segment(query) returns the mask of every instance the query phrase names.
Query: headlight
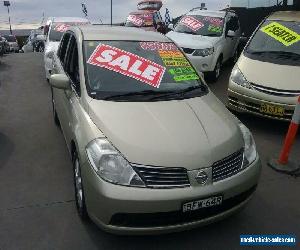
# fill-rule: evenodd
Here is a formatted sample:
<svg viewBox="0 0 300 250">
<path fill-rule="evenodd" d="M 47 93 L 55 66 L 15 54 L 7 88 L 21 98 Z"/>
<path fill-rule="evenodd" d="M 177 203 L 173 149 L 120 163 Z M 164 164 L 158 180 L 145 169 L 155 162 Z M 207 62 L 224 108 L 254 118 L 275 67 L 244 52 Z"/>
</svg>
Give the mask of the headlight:
<svg viewBox="0 0 300 250">
<path fill-rule="evenodd" d="M 88 158 L 93 168 L 100 177 L 108 182 L 120 185 L 128 186 L 145 187 L 144 183 L 126 159 L 105 139 L 95 139 L 87 145 L 86 150 Z"/>
<path fill-rule="evenodd" d="M 243 168 L 245 168 L 249 166 L 250 164 L 254 162 L 257 156 L 257 154 L 255 142 L 251 132 L 250 131 L 244 124 L 240 123 L 239 126 L 241 131 L 243 135 L 244 141 L 244 161 Z"/>
<path fill-rule="evenodd" d="M 213 54 L 214 52 L 214 48 L 208 48 L 206 49 L 196 49 L 193 54 L 193 56 L 200 56 L 205 57 Z"/>
<path fill-rule="evenodd" d="M 233 69 L 230 77 L 232 81 L 239 85 L 247 88 L 252 89 L 252 86 L 251 85 L 247 80 L 238 67 L 237 64 L 236 64 Z"/>
</svg>

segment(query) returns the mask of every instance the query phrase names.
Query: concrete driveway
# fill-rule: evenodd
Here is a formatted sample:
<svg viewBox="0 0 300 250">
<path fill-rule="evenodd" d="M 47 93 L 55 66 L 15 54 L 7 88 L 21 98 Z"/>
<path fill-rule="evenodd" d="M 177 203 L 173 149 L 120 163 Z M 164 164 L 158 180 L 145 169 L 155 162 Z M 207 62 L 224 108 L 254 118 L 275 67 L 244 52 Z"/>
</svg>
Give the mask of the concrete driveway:
<svg viewBox="0 0 300 250">
<path fill-rule="evenodd" d="M 263 163 L 263 171 L 259 187 L 254 197 L 246 208 L 240 213 L 216 224 L 190 231 L 173 234 L 157 236 L 115 236 L 103 232 L 92 223 L 82 223 L 77 215 L 74 200 L 71 162 L 68 155 L 63 136 L 55 126 L 52 119 L 50 88 L 45 80 L 42 54 L 12 54 L 2 58 L 0 62 L 0 197 L 0 250 L 21 249 L 85 249 L 185 249 L 246 249 L 239 246 L 239 234 L 296 234 L 298 238 L 298 246 L 300 238 L 300 178 L 291 177 L 274 172 L 266 164 L 267 159 L 273 155 L 278 155 L 288 124 L 243 115 L 238 117 L 253 131 Z M 227 65 L 219 82 L 210 85 L 212 89 L 221 100 L 225 101 L 227 82 L 231 70 Z M 300 162 L 300 140 L 299 135 L 293 150 L 293 156 Z"/>
</svg>

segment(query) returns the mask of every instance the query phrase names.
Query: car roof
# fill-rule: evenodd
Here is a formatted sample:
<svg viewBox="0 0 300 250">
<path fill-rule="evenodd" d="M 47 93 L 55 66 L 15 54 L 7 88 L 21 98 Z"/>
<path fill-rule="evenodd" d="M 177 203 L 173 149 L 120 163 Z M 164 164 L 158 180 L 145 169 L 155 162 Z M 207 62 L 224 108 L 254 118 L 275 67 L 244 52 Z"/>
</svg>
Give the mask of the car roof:
<svg viewBox="0 0 300 250">
<path fill-rule="evenodd" d="M 225 11 L 217 11 L 205 10 L 195 9 L 190 11 L 186 14 L 189 15 L 198 15 L 214 17 L 220 17 L 224 18 L 226 16 L 227 12 Z"/>
<path fill-rule="evenodd" d="M 293 21 L 300 22 L 300 11 L 280 11 L 272 14 L 266 19 L 268 20 L 272 20 L 289 21 Z"/>
<path fill-rule="evenodd" d="M 153 10 L 137 10 L 139 11 L 134 11 L 129 13 L 129 15 L 140 15 L 149 14 L 153 14 L 157 11 Z"/>
<path fill-rule="evenodd" d="M 70 30 L 76 31 L 76 30 L 81 32 L 83 36 L 83 40 L 103 40 L 138 41 L 148 41 L 167 42 L 171 41 L 165 36 L 157 32 L 146 31 L 142 29 L 131 27 L 118 26 L 102 25 L 84 25 L 82 26 L 71 27 Z"/>
<path fill-rule="evenodd" d="M 52 17 L 51 20 L 53 22 L 89 22 L 89 20 L 85 18 L 79 17 Z"/>
</svg>

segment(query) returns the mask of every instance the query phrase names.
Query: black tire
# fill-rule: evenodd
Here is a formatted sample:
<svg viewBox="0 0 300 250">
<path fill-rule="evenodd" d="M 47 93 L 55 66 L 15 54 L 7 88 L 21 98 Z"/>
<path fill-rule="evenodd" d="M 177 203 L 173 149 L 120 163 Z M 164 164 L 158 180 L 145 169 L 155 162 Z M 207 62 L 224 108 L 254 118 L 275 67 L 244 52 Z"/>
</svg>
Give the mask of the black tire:
<svg viewBox="0 0 300 250">
<path fill-rule="evenodd" d="M 239 58 L 239 49 L 238 47 L 235 51 L 235 52 L 233 56 L 230 61 L 231 64 L 234 65 L 235 65 Z"/>
<path fill-rule="evenodd" d="M 221 74 L 222 62 L 222 57 L 219 57 L 216 64 L 214 71 L 210 72 L 209 71 L 208 77 L 209 75 L 209 79 L 210 79 L 214 82 L 216 82 L 219 78 Z"/>
<path fill-rule="evenodd" d="M 54 99 L 53 94 L 53 88 L 51 88 L 51 99 L 52 105 L 53 117 L 55 125 L 60 128 L 60 123 L 55 107 Z"/>
<path fill-rule="evenodd" d="M 77 211 L 80 218 L 85 221 L 88 219 L 88 215 L 86 207 L 84 192 L 82 181 L 81 170 L 80 163 L 78 155 L 76 151 L 75 150 L 72 157 L 73 169 L 74 191 Z"/>
</svg>

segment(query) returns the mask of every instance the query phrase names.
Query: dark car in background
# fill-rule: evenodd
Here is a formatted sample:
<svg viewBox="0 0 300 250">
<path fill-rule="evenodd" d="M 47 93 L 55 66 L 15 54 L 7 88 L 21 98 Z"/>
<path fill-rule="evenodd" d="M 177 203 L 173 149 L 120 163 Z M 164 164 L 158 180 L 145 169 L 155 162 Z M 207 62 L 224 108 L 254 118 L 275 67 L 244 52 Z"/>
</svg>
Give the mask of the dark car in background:
<svg viewBox="0 0 300 250">
<path fill-rule="evenodd" d="M 15 36 L 13 35 L 6 35 L 3 37 L 5 37 L 9 45 L 9 52 L 13 52 L 18 53 L 19 51 L 19 47 L 18 42 Z"/>
</svg>

